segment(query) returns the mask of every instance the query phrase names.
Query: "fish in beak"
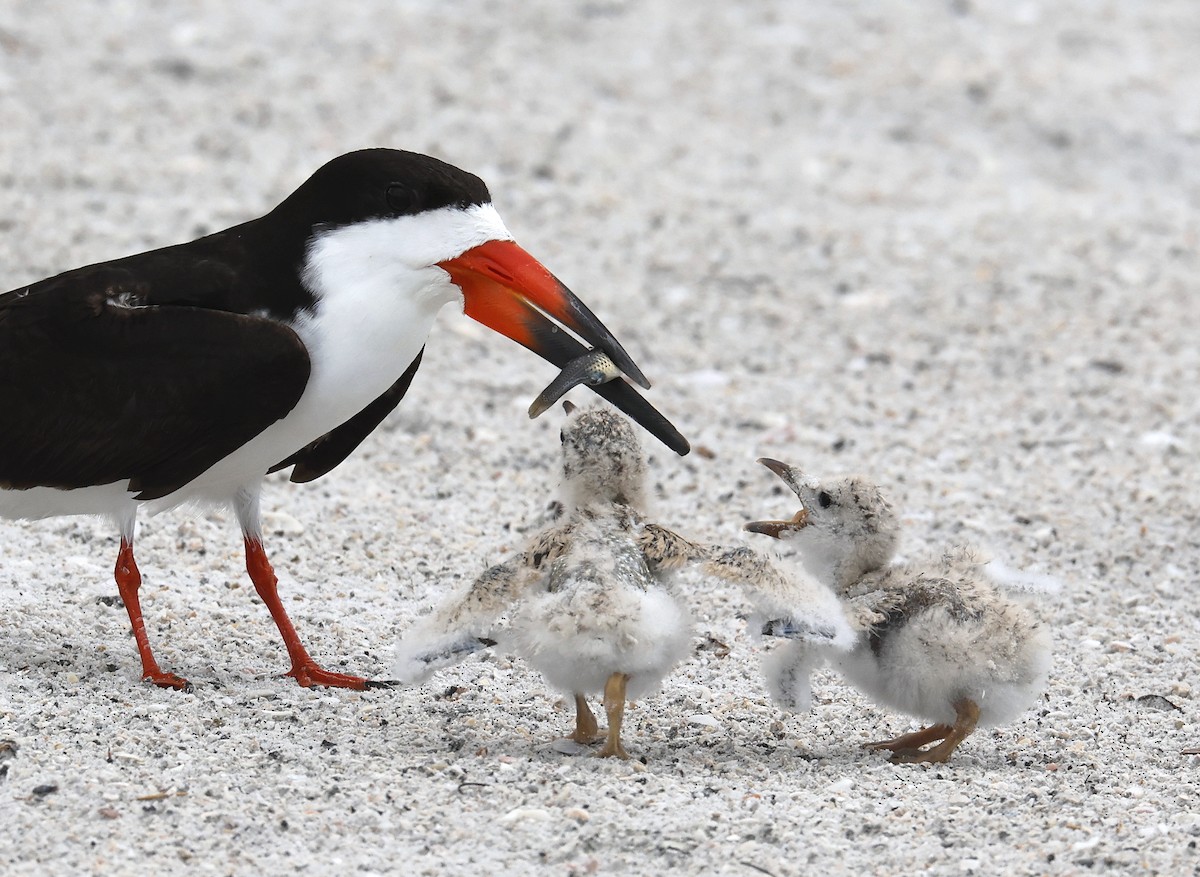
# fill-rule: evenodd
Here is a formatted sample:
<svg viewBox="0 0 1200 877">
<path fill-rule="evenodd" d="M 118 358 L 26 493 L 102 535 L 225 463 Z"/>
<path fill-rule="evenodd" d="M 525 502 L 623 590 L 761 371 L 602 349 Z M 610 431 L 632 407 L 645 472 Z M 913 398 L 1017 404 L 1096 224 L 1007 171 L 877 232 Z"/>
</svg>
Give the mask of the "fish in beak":
<svg viewBox="0 0 1200 877">
<path fill-rule="evenodd" d="M 651 384 L 610 331 L 577 296 L 523 249 L 511 241 L 494 240 L 475 247 L 454 258 L 439 263 L 463 293 L 466 315 L 519 343 L 561 369 L 571 368 L 568 384 L 580 370 L 578 361 L 588 361 L 599 352 L 606 356 L 625 379 L 615 376 L 600 384 L 580 380 L 640 424 L 673 451 L 683 456 L 691 449 L 688 442 L 663 415 L 641 397 L 629 381 L 646 390 Z M 552 386 L 560 395 L 570 388 L 560 376 Z M 591 345 L 591 349 L 563 330 L 563 326 Z"/>
</svg>

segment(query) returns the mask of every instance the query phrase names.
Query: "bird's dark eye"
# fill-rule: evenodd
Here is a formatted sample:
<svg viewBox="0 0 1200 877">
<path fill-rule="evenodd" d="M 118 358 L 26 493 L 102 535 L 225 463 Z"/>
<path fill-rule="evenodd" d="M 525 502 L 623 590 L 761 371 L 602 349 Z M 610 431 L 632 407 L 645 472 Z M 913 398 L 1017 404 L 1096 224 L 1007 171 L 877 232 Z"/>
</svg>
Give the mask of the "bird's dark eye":
<svg viewBox="0 0 1200 877">
<path fill-rule="evenodd" d="M 564 430 L 560 430 L 560 443 L 561 443 L 565 444 L 566 440 L 565 432 Z"/>
<path fill-rule="evenodd" d="M 416 191 L 406 185 L 395 183 L 389 186 L 386 191 L 386 200 L 389 208 L 398 214 L 413 214 L 420 211 L 420 200 Z"/>
<path fill-rule="evenodd" d="M 817 499 L 818 503 L 821 508 L 828 508 L 832 503 L 832 497 L 825 491 L 818 492 Z"/>
</svg>

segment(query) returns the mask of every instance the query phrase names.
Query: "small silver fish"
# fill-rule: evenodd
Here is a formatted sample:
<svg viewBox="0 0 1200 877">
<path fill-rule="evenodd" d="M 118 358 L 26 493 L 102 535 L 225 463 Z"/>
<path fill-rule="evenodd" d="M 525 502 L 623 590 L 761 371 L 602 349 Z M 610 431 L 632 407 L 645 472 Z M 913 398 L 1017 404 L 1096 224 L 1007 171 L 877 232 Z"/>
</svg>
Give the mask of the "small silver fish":
<svg viewBox="0 0 1200 877">
<path fill-rule="evenodd" d="M 581 384 L 594 387 L 612 381 L 620 376 L 621 372 L 607 354 L 600 350 L 593 349 L 567 363 L 556 377 L 531 404 L 528 410 L 530 418 L 536 418 L 547 410 L 560 398 L 571 389 Z"/>
</svg>

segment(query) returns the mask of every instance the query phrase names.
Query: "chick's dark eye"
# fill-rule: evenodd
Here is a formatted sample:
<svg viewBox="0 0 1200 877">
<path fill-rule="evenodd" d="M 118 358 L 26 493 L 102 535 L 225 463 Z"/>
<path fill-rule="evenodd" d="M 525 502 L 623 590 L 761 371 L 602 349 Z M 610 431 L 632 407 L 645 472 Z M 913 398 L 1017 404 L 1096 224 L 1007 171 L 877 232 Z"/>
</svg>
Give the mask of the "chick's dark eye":
<svg viewBox="0 0 1200 877">
<path fill-rule="evenodd" d="M 818 503 L 821 508 L 828 508 L 832 503 L 832 497 L 825 491 L 818 492 L 817 499 Z"/>
<path fill-rule="evenodd" d="M 391 184 L 386 191 L 386 200 L 389 208 L 399 214 L 412 214 L 418 212 L 420 208 L 419 197 L 415 190 L 402 184 Z"/>
<path fill-rule="evenodd" d="M 566 437 L 565 432 L 564 430 L 560 430 L 560 442 L 564 444 L 566 443 Z"/>
</svg>

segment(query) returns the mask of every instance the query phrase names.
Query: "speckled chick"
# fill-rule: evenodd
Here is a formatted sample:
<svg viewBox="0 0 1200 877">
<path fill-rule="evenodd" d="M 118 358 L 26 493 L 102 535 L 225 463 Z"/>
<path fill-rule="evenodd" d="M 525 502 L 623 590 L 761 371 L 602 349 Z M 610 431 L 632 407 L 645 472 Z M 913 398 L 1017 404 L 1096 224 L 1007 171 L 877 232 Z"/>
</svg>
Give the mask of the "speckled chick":
<svg viewBox="0 0 1200 877">
<path fill-rule="evenodd" d="M 703 550 L 669 530 L 647 522 L 642 514 L 646 462 L 629 421 L 604 408 L 577 410 L 565 402 L 568 415 L 562 430 L 564 491 L 562 515 L 535 538 L 523 553 L 486 571 L 477 581 L 417 624 L 400 642 L 393 671 L 399 682 L 412 683 L 498 640 L 541 672 L 552 685 L 574 695 L 577 721 L 571 739 L 583 744 L 599 740 L 597 723 L 585 695 L 601 692 L 609 726 L 600 756 L 628 757 L 619 737 L 625 702 L 656 691 L 667 673 L 688 654 L 691 634 L 690 618 L 669 587 L 667 571 L 702 558 Z"/>
<path fill-rule="evenodd" d="M 877 486 L 857 475 L 822 483 L 777 460 L 760 459 L 797 494 L 803 507 L 791 520 L 752 522 L 746 529 L 785 540 L 796 549 L 807 571 L 836 590 L 857 633 L 854 648 L 842 653 L 809 643 L 788 644 L 770 669 L 772 688 L 785 700 L 801 701 L 807 696 L 809 672 L 827 660 L 851 683 L 882 704 L 933 723 L 920 731 L 872 744 L 867 748 L 891 751 L 894 762 L 945 762 L 977 725 L 996 725 L 1012 720 L 1031 705 L 1044 686 L 1051 661 L 1050 634 L 1023 603 L 1002 592 L 970 551 L 958 548 L 931 562 L 892 565 L 899 537 L 899 520 Z"/>
</svg>

